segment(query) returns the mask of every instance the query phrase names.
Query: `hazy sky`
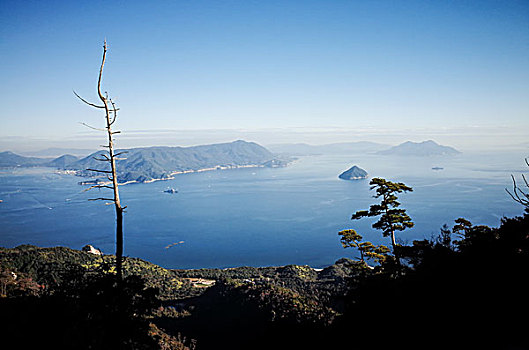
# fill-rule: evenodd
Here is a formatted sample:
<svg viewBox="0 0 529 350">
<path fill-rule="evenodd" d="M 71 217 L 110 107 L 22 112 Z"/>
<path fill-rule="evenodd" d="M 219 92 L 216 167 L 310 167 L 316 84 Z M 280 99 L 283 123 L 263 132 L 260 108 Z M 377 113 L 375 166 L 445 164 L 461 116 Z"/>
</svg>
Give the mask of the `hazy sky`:
<svg viewBox="0 0 529 350">
<path fill-rule="evenodd" d="M 109 47 L 103 85 L 121 108 L 118 126 L 127 136 L 173 129 L 173 143 L 194 143 L 180 130 L 228 130 L 237 129 L 233 137 L 263 133 L 286 136 L 272 142 L 289 141 L 287 130 L 325 131 L 330 142 L 329 130 L 342 131 L 335 141 L 346 141 L 345 131 L 350 130 L 355 139 L 382 139 L 384 135 L 402 135 L 401 139 L 441 134 L 447 137 L 473 132 L 479 140 L 491 142 L 495 131 L 501 129 L 496 142 L 523 142 L 529 129 L 529 1 L 267 1 L 1 1 L 0 5 L 0 56 L 2 83 L 0 87 L 0 146 L 5 148 L 22 140 L 54 140 L 83 138 L 88 132 L 78 122 L 103 125 L 102 113 L 79 102 L 72 93 L 72 88 L 87 99 L 97 101 L 96 85 L 103 40 L 107 39 Z M 309 142 L 324 141 L 314 136 Z"/>
</svg>

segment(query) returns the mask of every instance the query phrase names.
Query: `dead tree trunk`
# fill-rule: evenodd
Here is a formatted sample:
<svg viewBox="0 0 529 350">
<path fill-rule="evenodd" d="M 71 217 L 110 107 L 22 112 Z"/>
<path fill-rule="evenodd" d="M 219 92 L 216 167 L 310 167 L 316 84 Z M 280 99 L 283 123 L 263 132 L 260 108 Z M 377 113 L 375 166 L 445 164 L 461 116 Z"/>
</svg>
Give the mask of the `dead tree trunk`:
<svg viewBox="0 0 529 350">
<path fill-rule="evenodd" d="M 106 40 L 104 43 L 102 60 L 99 72 L 97 91 L 99 98 L 104 105 L 98 105 L 88 102 L 82 98 L 74 91 L 74 94 L 83 102 L 95 108 L 105 109 L 105 115 L 106 127 L 103 129 L 96 128 L 83 124 L 95 130 L 105 131 L 107 133 L 108 143 L 104 147 L 108 149 L 108 155 L 104 153 L 100 154 L 101 158 L 93 158 L 99 161 L 110 163 L 110 170 L 90 169 L 86 170 L 105 174 L 111 185 L 103 184 L 97 184 L 87 189 L 98 188 L 107 188 L 113 190 L 113 198 L 95 198 L 89 200 L 104 200 L 114 204 L 116 215 L 116 271 L 118 280 L 122 280 L 123 250 L 123 213 L 126 206 L 122 208 L 119 195 L 119 186 L 116 165 L 116 161 L 123 152 L 115 153 L 113 135 L 121 132 L 119 131 L 113 131 L 112 126 L 116 120 L 118 108 L 116 108 L 115 104 L 106 92 L 104 96 L 101 90 L 101 84 L 107 49 Z"/>
</svg>

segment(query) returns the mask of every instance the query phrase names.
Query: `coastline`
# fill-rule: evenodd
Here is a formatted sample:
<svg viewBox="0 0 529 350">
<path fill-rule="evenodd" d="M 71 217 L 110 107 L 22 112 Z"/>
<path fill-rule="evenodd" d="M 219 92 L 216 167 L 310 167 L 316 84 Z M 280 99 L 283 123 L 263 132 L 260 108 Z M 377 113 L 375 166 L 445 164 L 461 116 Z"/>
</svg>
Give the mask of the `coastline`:
<svg viewBox="0 0 529 350">
<path fill-rule="evenodd" d="M 194 170 L 193 169 L 187 170 L 182 170 L 170 172 L 168 177 L 159 178 L 155 178 L 143 181 L 133 180 L 117 183 L 120 185 L 125 185 L 137 183 L 139 184 L 144 183 L 151 183 L 159 181 L 163 181 L 175 179 L 175 175 L 206 172 L 210 171 L 223 170 L 237 169 L 250 168 L 264 168 L 267 166 L 260 164 L 250 164 L 246 165 L 220 165 L 212 167 L 206 168 L 202 168 Z M 97 181 L 97 177 L 95 180 L 91 180 L 83 181 L 79 182 L 80 185 L 106 185 L 111 184 L 111 181 Z M 80 176 L 85 176 L 80 173 L 84 170 L 56 170 L 55 173 L 62 174 Z"/>
</svg>

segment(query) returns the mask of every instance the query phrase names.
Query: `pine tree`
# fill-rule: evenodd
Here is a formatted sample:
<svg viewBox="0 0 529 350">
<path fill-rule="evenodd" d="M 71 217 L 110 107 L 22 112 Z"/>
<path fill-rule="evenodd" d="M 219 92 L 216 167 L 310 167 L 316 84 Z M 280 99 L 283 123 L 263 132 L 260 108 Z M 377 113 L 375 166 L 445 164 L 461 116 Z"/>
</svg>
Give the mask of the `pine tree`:
<svg viewBox="0 0 529 350">
<path fill-rule="evenodd" d="M 396 241 L 395 232 L 404 230 L 415 226 L 410 217 L 406 214 L 406 210 L 399 208 L 400 204 L 397 200 L 396 193 L 409 192 L 413 192 L 412 188 L 407 186 L 403 183 L 394 183 L 381 178 L 373 178 L 370 182 L 371 190 L 376 189 L 376 193 L 373 198 L 381 198 L 381 202 L 378 204 L 371 205 L 369 210 L 363 210 L 355 212 L 352 216 L 351 220 L 357 220 L 366 217 L 373 217 L 380 216 L 379 220 L 372 225 L 373 228 L 381 230 L 384 237 L 390 236 L 393 250 L 393 254 L 397 255 L 396 250 L 397 245 Z"/>
</svg>

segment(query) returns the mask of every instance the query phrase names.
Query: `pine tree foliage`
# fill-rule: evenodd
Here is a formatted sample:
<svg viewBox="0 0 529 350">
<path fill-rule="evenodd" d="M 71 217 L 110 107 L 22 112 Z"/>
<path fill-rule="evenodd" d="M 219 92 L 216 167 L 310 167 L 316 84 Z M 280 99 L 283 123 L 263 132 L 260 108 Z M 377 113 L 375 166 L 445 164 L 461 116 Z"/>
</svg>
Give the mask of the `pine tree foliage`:
<svg viewBox="0 0 529 350">
<path fill-rule="evenodd" d="M 404 209 L 399 208 L 401 203 L 398 200 L 397 193 L 410 192 L 414 190 L 403 183 L 396 183 L 380 178 L 373 178 L 370 182 L 371 190 L 375 189 L 376 193 L 373 198 L 381 198 L 381 202 L 370 206 L 369 210 L 361 210 L 354 213 L 351 219 L 356 220 L 366 217 L 380 217 L 378 221 L 371 226 L 377 230 L 381 230 L 384 237 L 390 236 L 394 253 L 396 245 L 395 231 L 402 231 L 415 225 Z"/>
<path fill-rule="evenodd" d="M 343 230 L 338 233 L 341 237 L 341 243 L 344 248 L 357 248 L 360 253 L 360 261 L 364 263 L 366 259 L 372 259 L 376 262 L 381 264 L 388 258 L 389 248 L 383 245 L 375 245 L 371 242 L 366 241 L 362 241 L 363 237 L 354 230 L 352 229 L 346 229 L 348 230 Z"/>
</svg>

